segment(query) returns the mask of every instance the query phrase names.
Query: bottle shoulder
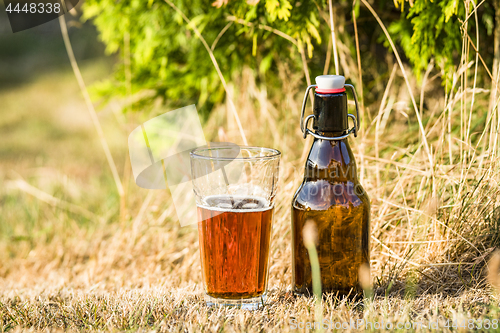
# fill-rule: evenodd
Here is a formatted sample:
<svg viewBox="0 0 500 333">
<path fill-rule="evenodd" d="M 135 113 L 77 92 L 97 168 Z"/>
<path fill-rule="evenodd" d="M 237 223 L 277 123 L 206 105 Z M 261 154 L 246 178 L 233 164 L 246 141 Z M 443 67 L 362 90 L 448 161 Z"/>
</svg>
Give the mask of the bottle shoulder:
<svg viewBox="0 0 500 333">
<path fill-rule="evenodd" d="M 353 163 L 355 163 L 353 154 L 347 139 L 339 140 L 327 140 L 315 139 L 310 149 L 307 160 L 306 165 L 313 167 L 324 169 L 342 165 L 347 165 Z"/>
<path fill-rule="evenodd" d="M 316 139 L 312 145 L 307 159 L 305 165 L 304 180 L 313 180 L 326 179 L 331 181 L 340 182 L 351 181 L 354 183 L 358 183 L 357 174 L 357 169 L 353 154 L 348 142 L 347 139 L 331 141 Z"/>
<path fill-rule="evenodd" d="M 304 177 L 303 181 L 297 190 L 292 201 L 292 206 L 298 209 L 326 210 L 333 206 L 342 206 L 347 208 L 356 207 L 364 207 L 364 209 L 369 209 L 369 200 L 368 196 L 358 180 L 355 159 L 347 139 L 332 141 L 315 139 L 311 147 L 305 166 Z"/>
<path fill-rule="evenodd" d="M 299 187 L 295 194 L 292 202 L 292 206 L 297 209 L 326 210 L 333 206 L 342 206 L 346 208 L 361 207 L 370 208 L 370 202 L 366 192 L 359 182 L 346 181 L 342 182 L 336 182 L 323 179 L 310 181 L 305 179 Z"/>
</svg>

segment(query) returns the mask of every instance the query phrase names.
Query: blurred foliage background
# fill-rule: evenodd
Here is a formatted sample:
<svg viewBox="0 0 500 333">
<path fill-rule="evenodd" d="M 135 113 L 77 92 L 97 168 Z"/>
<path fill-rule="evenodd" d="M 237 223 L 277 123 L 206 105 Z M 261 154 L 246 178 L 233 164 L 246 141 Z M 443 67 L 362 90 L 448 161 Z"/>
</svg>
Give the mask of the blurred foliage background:
<svg viewBox="0 0 500 333">
<path fill-rule="evenodd" d="M 179 13 L 169 5 L 169 1 L 135 1 L 87 0 L 83 8 L 83 19 L 93 19 L 108 54 L 119 52 L 123 60 L 126 41 L 129 48 L 132 73 L 132 93 L 150 89 L 155 92 L 140 101 L 148 104 L 157 96 L 174 107 L 194 103 L 206 113 L 224 99 L 224 91 L 207 51 L 193 32 L 194 26 L 198 29 L 211 47 L 225 77 L 232 79 L 240 74 L 245 66 L 251 68 L 259 83 L 265 83 L 271 93 L 279 94 L 280 84 L 278 63 L 283 64 L 292 72 L 303 72 L 301 52 L 305 53 L 311 76 L 335 72 L 326 59 L 331 59 L 331 40 L 328 1 L 220 0 L 214 2 L 199 0 L 176 1 Z M 463 28 L 471 32 L 471 40 L 476 41 L 475 28 L 482 32 L 478 47 L 487 66 L 492 66 L 494 54 L 494 19 L 496 2 L 484 2 L 475 12 L 471 1 L 466 15 L 465 2 L 453 0 L 434 1 L 424 0 L 408 1 L 402 0 L 373 2 L 373 7 L 387 27 L 401 54 L 412 67 L 419 81 L 432 59 L 446 89 L 451 89 L 452 77 L 460 62 Z M 379 25 L 375 24 L 372 13 L 359 0 L 333 2 L 337 43 L 342 44 L 340 72 L 360 87 L 357 76 L 348 69 L 356 67 L 349 61 L 357 61 L 353 18 L 357 20 L 362 74 L 367 82 L 374 82 L 387 75 L 390 69 L 387 58 L 392 52 L 386 37 Z M 118 67 L 114 80 L 105 82 L 98 86 L 101 96 L 126 95 L 124 70 Z M 366 87 L 363 95 L 369 104 L 381 99 L 380 92 Z M 296 45 L 279 35 L 276 30 L 296 40 Z M 190 19 L 190 24 L 185 23 L 180 12 Z M 484 72 L 478 78 L 487 79 Z M 474 14 L 481 19 L 473 20 Z"/>
</svg>

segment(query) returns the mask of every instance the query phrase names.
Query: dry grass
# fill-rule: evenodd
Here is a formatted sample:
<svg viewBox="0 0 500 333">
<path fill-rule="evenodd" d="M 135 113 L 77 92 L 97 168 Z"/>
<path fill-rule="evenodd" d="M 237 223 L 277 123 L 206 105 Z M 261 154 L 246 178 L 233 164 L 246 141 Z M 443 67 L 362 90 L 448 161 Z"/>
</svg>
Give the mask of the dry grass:
<svg viewBox="0 0 500 333">
<path fill-rule="evenodd" d="M 264 309 L 255 312 L 233 309 L 209 309 L 203 303 L 196 228 L 179 226 L 167 191 L 146 191 L 134 185 L 127 163 L 126 137 L 129 129 L 126 125 L 140 122 L 163 110 L 125 119 L 114 112 L 113 103 L 100 112 L 99 117 L 123 182 L 125 193 L 122 207 L 114 182 L 86 111 L 70 69 L 39 78 L 35 82 L 0 92 L 1 118 L 0 165 L 0 330 L 138 330 L 185 331 L 291 331 L 290 319 L 306 322 L 315 319 L 315 300 L 290 296 L 291 269 L 290 201 L 302 178 L 304 151 L 310 146 L 302 140 L 298 124 L 303 73 L 291 73 L 285 64 L 278 64 L 283 83 L 280 96 L 270 98 L 266 87 L 256 84 L 255 75 L 249 68 L 227 82 L 249 144 L 275 147 L 284 153 L 273 229 L 268 304 Z M 449 320 L 498 318 L 498 298 L 485 282 L 486 261 L 499 242 L 499 143 L 500 118 L 497 107 L 488 108 L 491 83 L 480 86 L 473 79 L 482 68 L 467 61 L 474 56 L 465 54 L 455 78 L 455 88 L 445 95 L 439 88 L 439 79 L 428 75 L 424 85 L 418 84 L 407 69 L 396 65 L 386 82 L 366 83 L 382 96 L 379 103 L 366 106 L 362 134 L 350 141 L 358 163 L 358 174 L 372 201 L 371 265 L 375 297 L 361 302 L 340 300 L 330 297 L 323 301 L 323 318 L 338 322 L 360 319 L 395 323 L 401 321 L 425 322 L 440 320 L 440 329 Z M 232 104 L 216 107 L 205 127 L 206 139 L 239 142 L 241 135 Z M 357 60 L 348 55 L 349 48 L 338 40 L 336 44 L 341 65 L 355 83 L 359 77 Z M 83 75 L 88 82 L 104 73 L 98 66 L 83 66 Z M 497 275 L 493 271 L 489 276 L 492 283 Z M 412 103 L 413 95 L 420 98 Z"/>
<path fill-rule="evenodd" d="M 255 312 L 224 308 L 208 308 L 204 305 L 199 288 L 194 283 L 188 288 L 175 288 L 160 286 L 137 289 L 103 290 L 89 288 L 77 290 L 70 288 L 53 289 L 35 288 L 6 292 L 0 299 L 2 306 L 0 313 L 4 330 L 16 327 L 29 327 L 35 330 L 91 330 L 150 330 L 174 332 L 213 331 L 248 332 L 275 331 L 292 331 L 293 325 L 303 322 L 314 322 L 314 300 L 309 298 L 293 298 L 287 292 L 273 288 L 267 306 Z M 450 319 L 460 321 L 466 318 L 498 318 L 497 310 L 490 310 L 488 297 L 484 291 L 470 291 L 466 297 L 452 297 L 440 295 L 427 295 L 411 300 L 395 297 L 386 298 L 380 297 L 364 309 L 363 304 L 336 300 L 330 296 L 323 301 L 326 324 L 356 322 L 363 319 L 367 322 L 402 323 L 410 322 L 416 325 L 429 326 L 429 322 L 438 322 L 441 328 L 447 325 L 444 316 Z M 359 329 L 367 326 L 359 322 Z M 358 331 L 352 327 L 346 331 Z"/>
</svg>

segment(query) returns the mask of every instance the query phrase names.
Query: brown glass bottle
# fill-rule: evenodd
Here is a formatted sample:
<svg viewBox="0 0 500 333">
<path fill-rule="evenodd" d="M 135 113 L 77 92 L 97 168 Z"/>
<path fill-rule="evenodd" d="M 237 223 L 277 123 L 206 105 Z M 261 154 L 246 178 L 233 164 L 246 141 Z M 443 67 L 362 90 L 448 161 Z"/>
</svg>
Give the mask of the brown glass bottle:
<svg viewBox="0 0 500 333">
<path fill-rule="evenodd" d="M 296 293 L 312 295 L 312 281 L 311 266 L 308 252 L 303 242 L 303 227 L 307 221 L 311 221 L 317 226 L 318 240 L 316 247 L 319 258 L 322 292 L 353 296 L 360 291 L 358 277 L 360 265 L 369 264 L 369 236 L 370 202 L 357 177 L 356 164 L 347 138 L 337 140 L 315 138 L 306 161 L 304 179 L 294 196 L 292 203 L 293 288 Z M 316 88 L 314 103 L 314 120 L 313 127 L 315 134 L 329 138 L 342 136 L 348 133 L 347 97 L 345 92 L 335 93 L 319 93 Z"/>
</svg>

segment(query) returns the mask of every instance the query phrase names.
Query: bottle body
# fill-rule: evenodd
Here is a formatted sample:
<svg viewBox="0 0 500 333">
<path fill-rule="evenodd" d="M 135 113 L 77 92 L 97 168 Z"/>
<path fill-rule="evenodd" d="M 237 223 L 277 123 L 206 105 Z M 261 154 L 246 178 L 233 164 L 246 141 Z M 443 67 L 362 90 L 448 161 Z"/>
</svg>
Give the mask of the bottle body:
<svg viewBox="0 0 500 333">
<path fill-rule="evenodd" d="M 353 295 L 360 291 L 359 282 L 359 269 L 362 264 L 369 264 L 369 240 L 370 202 L 368 197 L 358 180 L 355 161 L 347 139 L 337 140 L 329 140 L 315 139 L 306 162 L 304 180 L 295 194 L 292 203 L 292 242 L 293 256 L 292 260 L 293 276 L 293 288 L 295 292 L 301 294 L 312 295 L 312 278 L 309 254 L 304 244 L 302 231 L 306 222 L 312 221 L 317 228 L 318 238 L 316 246 L 320 267 L 322 292 L 327 293 L 337 293 L 341 295 Z"/>
</svg>

